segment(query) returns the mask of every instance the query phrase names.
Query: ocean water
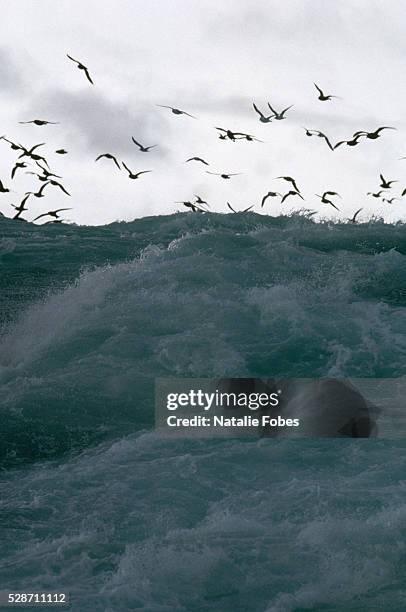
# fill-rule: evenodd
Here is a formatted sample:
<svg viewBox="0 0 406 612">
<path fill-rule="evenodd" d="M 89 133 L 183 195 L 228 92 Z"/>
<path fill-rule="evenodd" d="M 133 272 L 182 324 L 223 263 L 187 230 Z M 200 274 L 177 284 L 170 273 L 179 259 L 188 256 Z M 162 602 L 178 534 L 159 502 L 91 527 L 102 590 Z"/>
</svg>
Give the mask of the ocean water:
<svg viewBox="0 0 406 612">
<path fill-rule="evenodd" d="M 167 440 L 154 431 L 154 377 L 398 377 L 406 375 L 406 225 L 375 222 L 357 225 L 314 222 L 304 215 L 274 218 L 251 213 L 231 215 L 185 213 L 96 227 L 49 225 L 42 227 L 0 218 L 1 297 L 0 380 L 1 399 L 0 514 L 1 538 L 0 583 L 2 589 L 70 591 L 73 610 L 94 611 L 141 610 L 150 612 L 199 611 L 405 610 L 406 455 L 403 440 L 293 440 L 281 439 Z"/>
</svg>

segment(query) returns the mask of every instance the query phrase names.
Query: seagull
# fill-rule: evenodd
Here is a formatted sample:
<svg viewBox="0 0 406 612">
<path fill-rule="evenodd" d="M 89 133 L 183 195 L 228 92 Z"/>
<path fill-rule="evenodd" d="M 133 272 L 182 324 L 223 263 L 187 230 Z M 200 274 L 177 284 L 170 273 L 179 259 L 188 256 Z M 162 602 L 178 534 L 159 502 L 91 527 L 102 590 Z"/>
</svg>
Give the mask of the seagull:
<svg viewBox="0 0 406 612">
<path fill-rule="evenodd" d="M 185 207 L 189 208 L 194 212 L 204 212 L 204 211 L 190 201 L 179 201 L 174 203 L 179 203 L 184 205 Z"/>
<path fill-rule="evenodd" d="M 224 133 L 223 135 L 223 139 L 227 139 L 226 138 L 233 141 L 234 143 L 236 139 L 235 136 L 238 134 L 243 134 L 241 133 L 235 133 L 228 129 L 221 128 L 219 127 L 214 128 Z"/>
<path fill-rule="evenodd" d="M 63 185 L 58 182 L 54 180 L 49 180 L 48 184 L 52 185 L 53 186 L 59 187 L 66 195 L 71 196 L 71 195 L 66 189 Z"/>
<path fill-rule="evenodd" d="M 158 145 L 153 145 L 145 147 L 137 141 L 136 141 L 134 137 L 132 137 L 132 141 L 138 146 L 140 151 L 143 152 L 149 152 L 149 150 L 156 147 Z"/>
<path fill-rule="evenodd" d="M 264 141 L 260 140 L 254 136 L 249 134 L 241 133 L 237 133 L 239 132 L 235 133 L 234 134 L 235 137 L 236 135 L 237 139 L 244 139 L 251 142 L 254 141 L 258 142 L 262 142 Z"/>
<path fill-rule="evenodd" d="M 30 195 L 31 194 L 27 194 L 23 199 L 20 204 L 19 206 L 11 205 L 17 212 L 17 214 L 12 218 L 15 219 L 19 218 L 22 213 L 23 212 L 28 209 L 25 206 L 26 202 L 28 199 Z"/>
<path fill-rule="evenodd" d="M 73 209 L 71 208 L 60 208 L 62 209 L 58 209 L 51 211 L 49 211 L 38 216 L 34 219 L 32 220 L 35 221 L 46 216 L 51 216 L 56 218 L 57 220 L 58 216 L 58 213 L 62 211 L 71 210 Z"/>
<path fill-rule="evenodd" d="M 388 199 L 384 198 L 383 197 L 383 201 L 388 202 L 386 203 L 392 204 L 393 202 L 394 201 L 400 199 L 396 197 L 392 197 Z"/>
<path fill-rule="evenodd" d="M 214 175 L 219 176 L 224 179 L 230 179 L 232 175 L 233 176 L 234 176 L 242 174 L 243 173 L 216 173 L 208 171 L 205 172 L 212 175 Z"/>
<path fill-rule="evenodd" d="M 303 200 L 304 200 L 303 196 L 297 191 L 290 190 L 288 193 L 284 194 L 284 195 L 281 200 L 281 204 L 282 203 L 290 196 L 298 196 Z"/>
<path fill-rule="evenodd" d="M 280 176 L 276 178 L 279 179 L 284 179 L 285 181 L 290 182 L 297 193 L 300 194 L 300 190 L 299 190 L 295 181 L 292 177 L 288 176 Z"/>
<path fill-rule="evenodd" d="M 269 197 L 275 197 L 279 196 L 282 197 L 282 195 L 278 192 L 269 191 L 262 199 L 261 203 L 261 207 L 263 207 L 266 201 Z"/>
<path fill-rule="evenodd" d="M 192 161 L 197 161 L 202 163 L 208 166 L 210 165 L 209 163 L 200 157 L 195 156 L 186 160 L 185 163 Z"/>
<path fill-rule="evenodd" d="M 156 106 L 170 109 L 173 114 L 178 115 L 186 115 L 192 118 L 196 119 L 196 117 L 190 114 L 185 111 L 175 108 L 170 106 L 157 104 Z"/>
<path fill-rule="evenodd" d="M 44 145 L 46 143 L 42 143 L 35 145 L 29 150 L 24 147 L 20 147 L 20 149 L 24 152 L 17 158 L 20 159 L 26 156 L 37 162 L 42 161 L 49 167 L 47 160 L 44 157 L 34 153 L 34 150 L 39 147 Z"/>
<path fill-rule="evenodd" d="M 327 136 L 322 132 L 318 130 L 312 130 L 304 127 L 305 132 L 308 137 L 315 136 L 317 136 L 321 138 L 324 138 L 330 150 L 334 150 L 334 148 L 331 143 Z"/>
<path fill-rule="evenodd" d="M 353 135 L 354 137 L 359 136 L 364 136 L 369 139 L 373 139 L 374 140 L 380 137 L 380 132 L 385 129 L 389 129 L 396 130 L 396 128 L 387 126 L 382 126 L 384 127 L 380 127 L 373 132 L 361 131 L 355 132 Z"/>
<path fill-rule="evenodd" d="M 235 213 L 241 212 L 243 213 L 247 212 L 253 208 L 255 206 L 253 205 L 252 205 L 247 208 L 240 211 L 236 211 L 230 204 L 231 203 L 227 202 L 227 205 L 230 210 Z"/>
<path fill-rule="evenodd" d="M 78 69 L 84 71 L 86 76 L 88 80 L 92 85 L 94 84 L 92 78 L 91 78 L 87 67 L 79 61 L 75 59 L 68 54 L 67 53 L 67 57 L 72 61 L 77 64 Z"/>
<path fill-rule="evenodd" d="M 18 123 L 23 124 L 34 124 L 38 126 L 42 126 L 51 124 L 54 125 L 59 124 L 59 122 L 53 122 L 44 120 L 34 119 L 36 120 L 26 121 L 21 121 Z"/>
<path fill-rule="evenodd" d="M 352 223 L 356 223 L 356 218 L 359 213 L 364 209 L 362 208 L 359 209 L 355 212 L 353 216 L 350 220 Z"/>
<path fill-rule="evenodd" d="M 1 139 L 6 141 L 6 142 L 10 144 L 11 148 L 11 149 L 16 150 L 23 150 L 23 148 L 22 146 L 11 141 L 4 136 L 2 136 Z"/>
<path fill-rule="evenodd" d="M 268 116 L 265 116 L 258 108 L 255 104 L 254 102 L 253 105 L 255 111 L 256 111 L 259 116 L 259 121 L 263 123 L 269 123 L 271 122 L 273 117 L 272 115 Z"/>
<path fill-rule="evenodd" d="M 114 162 L 120 171 L 121 170 L 120 166 L 116 158 L 116 157 L 109 153 L 105 153 L 98 156 L 95 161 L 97 162 L 99 159 L 104 158 L 110 159 L 114 161 Z"/>
<path fill-rule="evenodd" d="M 328 101 L 332 99 L 333 98 L 338 98 L 338 96 L 332 95 L 328 95 L 324 94 L 321 88 L 315 83 L 314 84 L 316 88 L 319 93 L 318 99 L 322 101 Z"/>
<path fill-rule="evenodd" d="M 54 152 L 57 154 L 63 155 L 68 153 L 69 152 L 64 149 L 59 149 Z"/>
<path fill-rule="evenodd" d="M 293 105 L 291 105 L 289 106 L 279 113 L 271 106 L 269 102 L 267 103 L 269 108 L 274 114 L 272 118 L 276 120 L 282 120 L 286 118 L 284 115 L 289 109 L 293 107 Z"/>
<path fill-rule="evenodd" d="M 137 173 L 134 174 L 126 165 L 124 162 L 122 162 L 123 166 L 127 171 L 129 174 L 129 178 L 132 179 L 136 179 L 141 175 L 145 173 L 151 172 L 151 170 L 145 171 L 141 171 Z"/>
<path fill-rule="evenodd" d="M 16 163 L 11 172 L 11 179 L 13 179 L 16 173 L 17 169 L 27 168 L 27 164 L 24 162 L 16 162 Z"/>
<path fill-rule="evenodd" d="M 371 192 L 367 192 L 367 195 L 370 195 L 375 198 L 379 198 L 383 196 L 380 195 L 385 192 L 382 190 L 379 191 L 375 193 Z"/>
<path fill-rule="evenodd" d="M 0 181 L 0 193 L 6 193 L 10 192 L 10 189 L 9 189 L 5 187 L 4 186 L 1 180 Z"/>
<path fill-rule="evenodd" d="M 49 177 L 59 178 L 63 178 L 59 175 L 57 175 L 49 171 L 37 162 L 38 167 L 40 168 L 43 173 L 42 175 L 34 172 L 27 172 L 27 174 L 29 174 L 37 176 L 38 180 L 43 181 L 48 181 Z"/>
<path fill-rule="evenodd" d="M 384 189 L 389 189 L 394 182 L 399 182 L 396 180 L 386 181 L 381 173 L 380 176 L 381 182 L 380 187 Z"/>
<path fill-rule="evenodd" d="M 345 144 L 352 147 L 358 145 L 359 143 L 360 134 L 357 135 L 352 138 L 353 139 L 340 141 L 334 145 L 334 150 L 343 144 Z"/>
<path fill-rule="evenodd" d="M 341 197 L 337 192 L 329 191 L 325 191 L 322 195 L 316 194 L 315 195 L 320 198 L 321 198 L 322 203 L 326 203 L 329 204 L 338 211 L 339 211 L 339 209 L 332 201 L 327 198 L 327 196 L 336 196 Z"/>
<path fill-rule="evenodd" d="M 196 204 L 205 205 L 209 206 L 208 202 L 204 200 L 198 195 L 195 194 L 194 196 L 196 199 Z"/>
<path fill-rule="evenodd" d="M 45 188 L 49 185 L 49 182 L 45 182 L 41 187 L 38 192 L 26 192 L 26 196 L 28 194 L 33 195 L 33 196 L 38 198 L 45 197 L 43 191 L 44 193 Z"/>
</svg>

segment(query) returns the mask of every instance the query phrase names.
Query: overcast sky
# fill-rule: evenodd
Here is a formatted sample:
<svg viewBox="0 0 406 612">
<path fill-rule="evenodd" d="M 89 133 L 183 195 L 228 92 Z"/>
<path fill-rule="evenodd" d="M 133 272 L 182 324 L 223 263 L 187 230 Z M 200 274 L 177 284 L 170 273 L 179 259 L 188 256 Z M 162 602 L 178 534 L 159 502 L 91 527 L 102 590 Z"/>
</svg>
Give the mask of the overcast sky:
<svg viewBox="0 0 406 612">
<path fill-rule="evenodd" d="M 388 205 L 365 194 L 379 189 L 379 173 L 399 181 L 389 195 L 398 195 L 406 185 L 406 152 L 406 80 L 404 76 L 405 39 L 405 8 L 403 0 L 263 0 L 142 0 L 27 0 L 19 2 L 3 2 L 0 29 L 0 133 L 26 146 L 46 142 L 42 149 L 55 173 L 62 175 L 71 198 L 49 186 L 47 198 L 32 199 L 26 219 L 53 208 L 73 206 L 63 217 L 77 223 L 98 224 L 184 210 L 175 200 L 190 200 L 196 193 L 207 199 L 214 211 L 225 213 L 227 200 L 237 209 L 255 204 L 255 211 L 276 214 L 303 206 L 327 216 L 348 218 L 362 205 L 361 219 L 377 213 L 389 220 L 406 219 L 406 197 Z M 21 174 L 12 182 L 9 177 L 15 154 L 4 142 L 0 144 L 0 178 L 13 192 L 0 195 L 0 211 L 9 216 L 25 191 L 38 188 L 33 176 Z M 307 138 L 302 126 L 325 131 L 334 142 L 348 138 L 357 130 L 373 130 L 382 125 L 395 126 L 398 130 L 386 130 L 377 141 L 363 140 L 358 147 L 341 147 L 332 153 L 321 138 Z M 288 186 L 274 177 L 286 174 L 295 177 L 306 201 L 290 198 L 282 206 L 275 198 L 260 209 L 261 198 L 268 190 L 287 191 Z M 285 121 L 261 124 L 252 107 L 253 100 L 265 111 L 267 100 L 278 109 L 294 104 Z M 217 138 L 215 125 L 253 134 L 265 142 L 226 142 Z M 98 154 L 109 152 L 135 170 L 153 170 L 133 182 L 109 160 L 94 161 Z M 197 154 L 210 162 L 210 171 L 243 172 L 228 181 L 205 173 L 206 166 L 184 160 Z M 339 213 L 314 197 L 327 189 L 340 192 Z M 87 65 L 95 84 L 91 84 L 67 57 L 67 52 Z M 319 102 L 313 82 L 343 99 Z M 36 118 L 61 122 L 54 126 L 21 125 L 17 122 Z M 177 116 L 155 104 L 168 104 L 185 110 L 198 117 Z M 146 145 L 159 145 L 148 154 L 140 153 L 131 141 L 131 135 Z M 62 146 L 69 154 L 61 157 L 53 152 Z"/>
</svg>

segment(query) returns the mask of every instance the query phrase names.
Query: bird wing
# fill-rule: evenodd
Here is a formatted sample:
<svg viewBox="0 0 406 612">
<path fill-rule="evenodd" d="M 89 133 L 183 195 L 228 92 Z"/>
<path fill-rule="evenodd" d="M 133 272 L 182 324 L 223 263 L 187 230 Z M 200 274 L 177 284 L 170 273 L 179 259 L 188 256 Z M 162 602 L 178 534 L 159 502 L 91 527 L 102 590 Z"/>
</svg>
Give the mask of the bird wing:
<svg viewBox="0 0 406 612">
<path fill-rule="evenodd" d="M 94 83 L 91 77 L 90 76 L 89 72 L 87 67 L 84 67 L 84 71 L 87 78 L 89 82 L 93 85 Z"/>
<path fill-rule="evenodd" d="M 278 114 L 274 108 L 273 110 L 273 107 L 269 104 L 271 103 L 267 102 L 268 106 L 272 113 L 274 113 L 275 117 Z"/>
<path fill-rule="evenodd" d="M 354 214 L 352 220 L 352 222 L 355 222 L 357 216 L 362 210 L 362 208 L 358 209 Z"/>
<path fill-rule="evenodd" d="M 141 171 L 137 173 L 136 174 L 137 177 L 145 173 L 148 173 L 152 171 L 150 170 L 146 171 Z"/>
<path fill-rule="evenodd" d="M 131 170 L 130 170 L 126 164 L 122 161 L 122 164 L 125 169 L 126 169 L 129 174 L 132 174 Z"/>
<path fill-rule="evenodd" d="M 263 207 L 265 203 L 265 202 L 269 196 L 269 194 L 266 194 L 262 199 L 261 203 L 261 207 Z"/>
<path fill-rule="evenodd" d="M 380 178 L 382 183 L 386 183 L 386 182 L 382 174 L 380 174 Z"/>
<path fill-rule="evenodd" d="M 254 102 L 253 104 L 254 109 L 261 117 L 265 117 L 264 115 L 258 108 L 255 104 Z"/>
<path fill-rule="evenodd" d="M 81 63 L 80 62 L 72 57 L 68 54 L 67 53 L 67 57 L 71 60 L 77 64 Z"/>
<path fill-rule="evenodd" d="M 33 221 L 34 221 L 41 218 L 45 216 L 47 216 L 50 214 L 48 213 L 44 213 L 40 215 L 33 219 Z"/>
<path fill-rule="evenodd" d="M 60 212 L 68 210 L 72 210 L 72 208 L 60 208 L 62 209 L 58 209 L 50 212 L 56 213 L 55 214 Z"/>
<path fill-rule="evenodd" d="M 243 212 L 247 212 L 253 208 L 255 206 L 253 205 L 250 206 L 242 211 Z"/>
<path fill-rule="evenodd" d="M 53 183 L 60 188 L 63 192 L 69 196 L 71 196 L 71 194 L 67 191 L 63 185 L 57 182 Z"/>
<path fill-rule="evenodd" d="M 295 105 L 291 105 L 287 107 L 279 114 L 282 116 L 291 108 Z"/>
<path fill-rule="evenodd" d="M 235 213 L 236 213 L 236 212 L 230 204 L 231 203 L 227 202 L 227 205 L 230 210 Z"/>
<path fill-rule="evenodd" d="M 324 96 L 323 92 L 319 86 L 315 83 L 314 84 L 319 93 Z"/>
<path fill-rule="evenodd" d="M 134 143 L 135 144 L 139 147 L 142 148 L 142 146 L 138 141 L 137 142 L 133 136 L 132 139 L 132 140 Z"/>
<path fill-rule="evenodd" d="M 196 119 L 196 117 L 189 113 L 185 111 L 180 111 L 181 113 L 186 115 L 192 118 Z"/>
</svg>

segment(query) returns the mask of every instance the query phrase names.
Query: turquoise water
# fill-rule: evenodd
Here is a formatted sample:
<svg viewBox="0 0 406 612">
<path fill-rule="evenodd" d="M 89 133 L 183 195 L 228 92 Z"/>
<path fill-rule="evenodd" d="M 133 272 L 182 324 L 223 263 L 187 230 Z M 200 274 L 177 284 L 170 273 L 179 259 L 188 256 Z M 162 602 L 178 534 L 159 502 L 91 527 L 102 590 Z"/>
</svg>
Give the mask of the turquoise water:
<svg viewBox="0 0 406 612">
<path fill-rule="evenodd" d="M 302 216 L 271 218 L 253 214 L 197 215 L 185 213 L 99 227 L 52 225 L 41 227 L 0 218 L 2 336 L 0 341 L 2 534 L 1 588 L 70 591 L 74 610 L 220 611 L 351 610 L 403 610 L 405 593 L 405 462 L 403 442 L 376 440 L 166 440 L 153 431 L 154 377 L 316 376 L 397 377 L 406 374 L 406 226 L 376 222 L 364 225 L 316 223 Z"/>
</svg>

